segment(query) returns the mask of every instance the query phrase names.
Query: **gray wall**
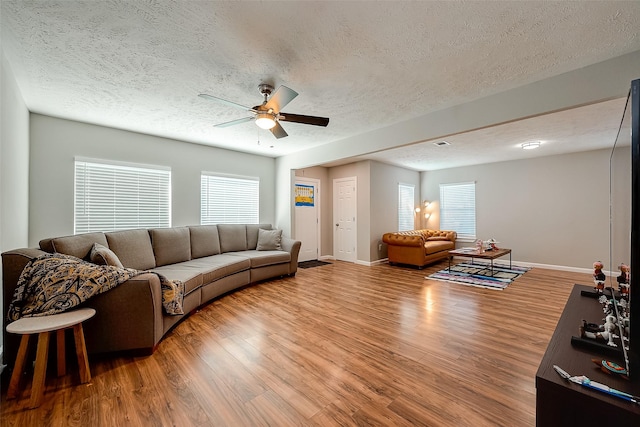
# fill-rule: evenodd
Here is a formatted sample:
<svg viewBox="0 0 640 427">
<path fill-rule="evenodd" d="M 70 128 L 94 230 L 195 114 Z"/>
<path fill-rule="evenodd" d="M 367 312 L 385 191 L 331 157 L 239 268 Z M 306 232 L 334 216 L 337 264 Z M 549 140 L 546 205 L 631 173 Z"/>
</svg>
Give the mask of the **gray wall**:
<svg viewBox="0 0 640 427">
<path fill-rule="evenodd" d="M 322 220 L 322 255 L 333 255 L 333 180 L 353 176 L 357 177 L 357 190 L 358 194 L 357 207 L 357 260 L 365 264 L 386 258 L 386 244 L 379 250 L 379 244 L 384 233 L 397 230 L 398 220 L 397 216 L 398 188 L 399 183 L 411 184 L 415 186 L 415 203 L 419 203 L 420 189 L 420 173 L 402 168 L 373 161 L 363 161 L 329 168 L 315 167 L 296 170 L 295 175 L 320 179 L 323 192 L 321 222 Z"/>
<path fill-rule="evenodd" d="M 494 238 L 500 242 L 499 246 L 513 249 L 513 260 L 531 263 L 590 269 L 594 261 L 601 260 L 606 263 L 609 259 L 609 175 L 610 149 L 483 165 L 422 173 L 422 197 L 429 200 L 439 200 L 439 184 L 476 181 L 476 203 L 477 237 L 483 239 Z M 429 225 L 438 228 L 439 217 L 435 214 Z M 620 210 L 628 209 L 628 198 L 618 198 L 623 205 Z M 630 195 L 628 187 L 619 191 Z M 436 213 L 439 207 L 436 201 L 433 208 Z M 613 260 L 616 264 L 628 260 Z M 626 165 L 628 170 L 628 160 L 621 159 Z"/>
<path fill-rule="evenodd" d="M 35 114 L 31 114 L 30 124 L 31 138 L 29 245 L 36 245 L 41 238 L 73 234 L 74 160 L 76 156 L 144 164 L 168 166 L 172 172 L 172 226 L 200 224 L 200 173 L 204 171 L 259 177 L 260 181 L 260 222 L 274 224 L 275 200 L 274 172 L 275 162 L 272 158 L 248 154 L 104 127 L 82 123 Z"/>
<path fill-rule="evenodd" d="M 29 114 L 18 88 L 10 66 L 6 60 L 4 53 L 0 50 L 1 67 L 0 72 L 0 201 L 0 252 L 27 245 L 28 239 L 28 231 L 29 149 Z M 3 297 L 0 291 L 0 307 L 3 307 Z M 5 324 L 3 315 L 0 325 L 4 330 Z M 0 268 L 0 283 L 2 283 L 2 272 Z M 0 348 L 2 345 L 2 334 L 0 334 Z"/>
<path fill-rule="evenodd" d="M 371 191 L 370 208 L 371 215 L 370 222 L 369 260 L 373 261 L 386 258 L 387 254 L 386 244 L 382 244 L 382 251 L 377 250 L 384 233 L 398 231 L 398 183 L 414 185 L 415 189 L 414 193 L 415 197 L 414 203 L 416 207 L 420 202 L 421 189 L 420 173 L 410 170 L 378 162 L 372 160 L 370 172 Z M 420 228 L 420 223 L 416 222 L 416 228 Z"/>
<path fill-rule="evenodd" d="M 414 184 L 416 189 L 416 206 L 423 200 L 433 201 L 428 210 L 432 214 L 428 221 L 416 222 L 416 227 L 439 228 L 439 184 L 444 183 L 476 181 L 477 236 L 484 239 L 492 237 L 500 241 L 502 246 L 512 248 L 514 260 L 539 265 L 590 271 L 593 261 L 602 260 L 607 270 L 616 270 L 620 262 L 629 262 L 630 163 L 628 148 L 619 149 L 613 159 L 615 175 L 613 216 L 619 218 L 612 230 L 614 238 L 613 247 L 610 256 L 609 204 L 610 150 L 601 150 L 421 173 L 373 161 L 362 161 L 331 168 L 314 167 L 296 171 L 296 175 L 318 178 L 324 190 L 323 207 L 323 255 L 333 254 L 332 180 L 356 175 L 358 187 L 358 241 L 357 260 L 364 263 L 386 258 L 386 244 L 379 253 L 378 245 L 384 233 L 397 230 L 397 183 Z M 467 246 L 470 242 L 459 242 L 458 246 Z"/>
<path fill-rule="evenodd" d="M 0 249 L 4 250 L 26 245 L 28 236 L 28 231 L 29 149 L 29 114 L 15 81 L 10 66 L 2 54 L 1 86 L 0 141 Z"/>
</svg>

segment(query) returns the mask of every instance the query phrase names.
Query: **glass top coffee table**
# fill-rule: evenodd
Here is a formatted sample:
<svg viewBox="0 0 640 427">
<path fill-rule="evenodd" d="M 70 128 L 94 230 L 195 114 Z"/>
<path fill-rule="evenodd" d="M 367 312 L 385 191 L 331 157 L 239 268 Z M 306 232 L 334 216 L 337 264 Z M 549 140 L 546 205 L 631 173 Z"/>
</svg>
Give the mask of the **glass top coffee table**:
<svg viewBox="0 0 640 427">
<path fill-rule="evenodd" d="M 491 276 L 493 276 L 493 260 L 502 256 L 509 255 L 509 268 L 512 269 L 511 249 L 496 249 L 479 251 L 474 248 L 460 248 L 448 252 L 449 255 L 448 260 L 448 271 L 451 272 L 451 261 L 454 256 L 471 258 L 472 265 L 475 258 L 490 260 Z"/>
</svg>

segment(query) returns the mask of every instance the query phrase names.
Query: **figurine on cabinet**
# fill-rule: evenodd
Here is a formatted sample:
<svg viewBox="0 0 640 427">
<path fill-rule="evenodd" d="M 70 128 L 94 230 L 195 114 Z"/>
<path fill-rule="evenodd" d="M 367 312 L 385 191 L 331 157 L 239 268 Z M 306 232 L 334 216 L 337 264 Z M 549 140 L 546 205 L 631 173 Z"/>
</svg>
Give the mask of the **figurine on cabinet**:
<svg viewBox="0 0 640 427">
<path fill-rule="evenodd" d="M 593 262 L 594 273 L 593 273 L 595 288 L 596 292 L 600 294 L 604 293 L 604 288 L 606 277 L 602 270 L 605 267 L 601 261 Z"/>
<path fill-rule="evenodd" d="M 630 269 L 628 265 L 623 263 L 619 265 L 620 275 L 616 278 L 619 285 L 619 291 L 621 295 L 625 300 L 629 298 Z"/>
<path fill-rule="evenodd" d="M 606 341 L 607 345 L 613 347 L 617 347 L 617 345 L 613 339 L 619 337 L 614 333 L 616 328 L 616 320 L 615 316 L 610 315 L 606 317 L 605 324 L 598 327 L 593 327 L 596 325 L 590 324 L 583 320 L 583 325 L 581 325 L 579 329 L 581 337 L 602 341 Z"/>
</svg>

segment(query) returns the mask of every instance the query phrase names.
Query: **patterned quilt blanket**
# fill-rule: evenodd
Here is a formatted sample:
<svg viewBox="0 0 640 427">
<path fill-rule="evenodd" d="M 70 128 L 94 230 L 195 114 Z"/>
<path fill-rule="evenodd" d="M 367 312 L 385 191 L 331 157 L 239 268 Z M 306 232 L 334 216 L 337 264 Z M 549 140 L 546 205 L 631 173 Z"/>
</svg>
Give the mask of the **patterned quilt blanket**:
<svg viewBox="0 0 640 427">
<path fill-rule="evenodd" d="M 56 314 L 73 308 L 92 297 L 105 292 L 125 282 L 129 279 L 146 272 L 133 269 L 108 266 L 101 266 L 87 262 L 72 256 L 55 253 L 43 255 L 30 261 L 23 270 L 18 281 L 7 315 L 9 321 L 14 321 L 22 317 L 32 317 Z M 153 273 L 158 275 L 161 281 L 163 306 L 165 311 L 169 314 L 176 315 L 184 313 L 182 307 L 184 291 L 184 284 L 178 281 L 171 281 L 159 274 Z"/>
</svg>

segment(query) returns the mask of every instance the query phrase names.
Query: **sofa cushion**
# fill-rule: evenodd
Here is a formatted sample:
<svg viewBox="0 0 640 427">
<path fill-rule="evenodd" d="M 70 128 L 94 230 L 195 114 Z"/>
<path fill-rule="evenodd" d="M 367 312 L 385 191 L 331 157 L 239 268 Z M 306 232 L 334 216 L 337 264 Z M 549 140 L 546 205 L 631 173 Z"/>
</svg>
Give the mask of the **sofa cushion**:
<svg viewBox="0 0 640 427">
<path fill-rule="evenodd" d="M 200 226 L 193 226 L 189 227 L 191 246 L 191 256 L 193 259 L 213 255 L 220 254 L 220 244 L 217 225 L 202 225 Z"/>
<path fill-rule="evenodd" d="M 77 257 L 83 259 L 89 259 L 90 252 L 94 243 L 98 243 L 106 247 L 108 243 L 104 233 L 99 232 L 97 233 L 88 233 L 71 236 L 59 237 L 51 239 L 46 239 L 40 242 L 40 247 L 47 252 L 56 252 Z"/>
<path fill-rule="evenodd" d="M 268 251 L 248 250 L 246 251 L 230 253 L 227 255 L 235 256 L 248 259 L 250 262 L 251 268 L 264 267 L 264 266 L 287 263 L 291 262 L 291 255 L 289 252 L 278 250 Z"/>
<path fill-rule="evenodd" d="M 155 257 L 156 266 L 161 266 L 191 260 L 191 252 L 190 233 L 188 227 L 176 227 L 174 228 L 166 228 L 150 229 L 149 232 Z"/>
<path fill-rule="evenodd" d="M 106 237 L 108 242 L 108 246 L 117 256 L 125 267 L 143 270 L 154 268 L 156 264 L 150 237 L 148 230 L 144 229 L 119 231 L 106 233 Z"/>
<path fill-rule="evenodd" d="M 151 269 L 150 271 L 155 272 L 162 275 L 168 279 L 173 281 L 177 280 L 182 282 L 184 285 L 184 295 L 187 295 L 201 286 L 203 282 L 203 275 L 198 271 L 193 269 L 180 267 L 183 264 L 165 265 Z"/>
<path fill-rule="evenodd" d="M 99 265 L 103 265 L 114 266 L 119 268 L 123 268 L 122 264 L 115 253 L 106 247 L 98 243 L 94 243 L 94 244 L 90 252 L 90 261 L 95 264 Z"/>
<path fill-rule="evenodd" d="M 217 226 L 219 234 L 221 253 L 247 250 L 247 239 L 246 226 L 238 224 L 219 224 Z"/>
<path fill-rule="evenodd" d="M 247 244 L 247 249 L 256 249 L 260 229 L 268 230 L 272 230 L 271 224 L 246 224 Z"/>
<path fill-rule="evenodd" d="M 256 247 L 257 251 L 264 251 L 281 250 L 282 248 L 281 244 L 282 230 L 268 230 L 258 229 L 258 239 Z"/>
<path fill-rule="evenodd" d="M 427 237 L 430 238 L 444 237 L 447 239 L 451 241 L 455 241 L 457 237 L 457 233 L 455 231 L 445 230 L 424 230 L 428 232 Z"/>
<path fill-rule="evenodd" d="M 425 254 L 428 255 L 443 251 L 453 250 L 455 246 L 454 242 L 448 240 L 446 241 L 429 241 L 425 243 Z"/>
<path fill-rule="evenodd" d="M 250 260 L 245 257 L 234 256 L 229 254 L 221 254 L 212 256 L 195 259 L 180 264 L 180 268 L 190 268 L 203 274 L 203 282 L 205 285 L 221 278 L 243 271 L 249 270 L 251 266 Z"/>
</svg>

